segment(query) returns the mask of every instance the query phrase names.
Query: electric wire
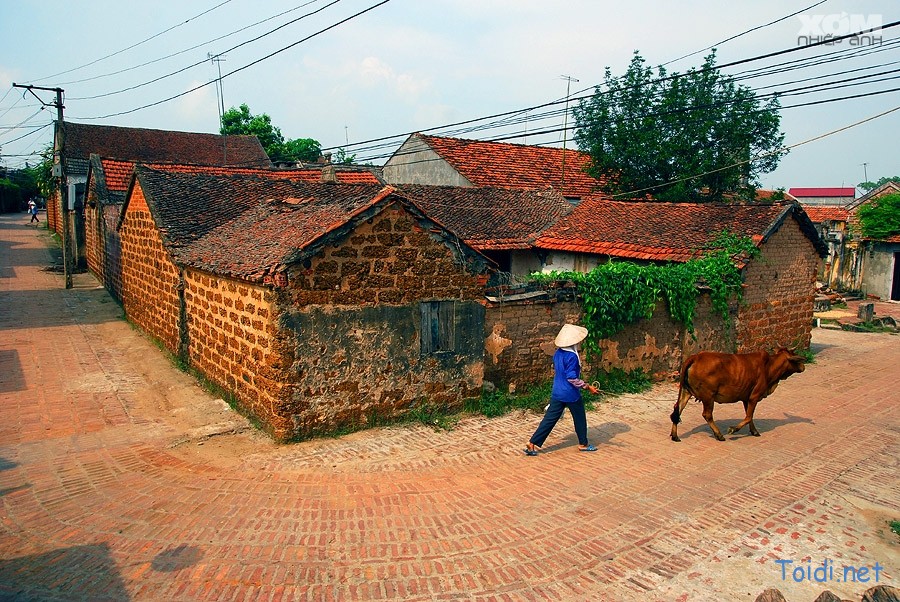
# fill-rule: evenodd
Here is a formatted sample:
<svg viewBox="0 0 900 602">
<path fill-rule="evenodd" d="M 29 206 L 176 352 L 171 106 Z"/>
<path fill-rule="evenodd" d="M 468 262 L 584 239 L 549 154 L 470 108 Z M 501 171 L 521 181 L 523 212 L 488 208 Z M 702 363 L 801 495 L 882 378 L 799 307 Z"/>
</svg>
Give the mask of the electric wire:
<svg viewBox="0 0 900 602">
<path fill-rule="evenodd" d="M 27 83 L 34 83 L 53 78 L 87 67 L 137 47 L 145 43 L 186 24 L 211 12 L 232 1 L 230 0 L 224 0 L 224 1 L 201 13 L 169 28 L 123 49 L 102 57 L 80 66 L 76 67 L 51 75 L 31 80 Z"/>
<path fill-rule="evenodd" d="M 284 15 L 320 1 L 321 0 L 310 0 L 304 3 L 228 33 L 200 43 L 185 49 L 136 65 L 115 71 L 95 76 L 77 80 L 62 82 L 57 85 L 61 86 L 92 81 L 124 73 L 165 60 L 208 45 L 235 35 L 239 33 L 280 17 Z M 228 51 L 224 51 L 218 54 L 223 54 Z"/>
<path fill-rule="evenodd" d="M 209 59 L 207 58 L 181 68 L 177 70 L 144 82 L 118 90 L 89 96 L 76 97 L 72 97 L 71 100 L 90 100 L 112 96 L 137 89 L 157 82 L 168 78 L 198 66 L 206 63 Z M 290 21 L 252 39 L 242 42 L 223 51 L 218 54 L 223 54 L 231 52 L 241 47 L 256 41 L 274 33 L 305 18 L 316 14 L 338 3 L 343 0 L 333 0 L 324 6 Z"/>
<path fill-rule="evenodd" d="M 212 80 L 170 97 L 131 109 L 100 116 L 88 117 L 80 117 L 84 120 L 96 120 L 133 113 L 147 108 L 165 103 L 198 90 L 257 64 L 326 32 L 367 13 L 386 4 L 392 0 L 384 0 L 356 13 L 282 48 L 223 75 L 219 78 Z"/>
</svg>

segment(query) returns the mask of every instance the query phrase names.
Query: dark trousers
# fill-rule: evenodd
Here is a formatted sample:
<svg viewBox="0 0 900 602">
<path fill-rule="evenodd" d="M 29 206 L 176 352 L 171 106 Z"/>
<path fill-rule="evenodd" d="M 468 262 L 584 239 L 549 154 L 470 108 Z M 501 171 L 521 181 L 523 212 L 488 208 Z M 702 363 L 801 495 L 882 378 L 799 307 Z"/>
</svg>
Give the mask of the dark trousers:
<svg viewBox="0 0 900 602">
<path fill-rule="evenodd" d="M 576 434 L 580 445 L 588 445 L 586 414 L 583 400 L 570 403 L 565 403 L 551 399 L 550 403 L 541 422 L 529 441 L 540 448 L 562 415 L 567 406 L 572 414 Z"/>
</svg>

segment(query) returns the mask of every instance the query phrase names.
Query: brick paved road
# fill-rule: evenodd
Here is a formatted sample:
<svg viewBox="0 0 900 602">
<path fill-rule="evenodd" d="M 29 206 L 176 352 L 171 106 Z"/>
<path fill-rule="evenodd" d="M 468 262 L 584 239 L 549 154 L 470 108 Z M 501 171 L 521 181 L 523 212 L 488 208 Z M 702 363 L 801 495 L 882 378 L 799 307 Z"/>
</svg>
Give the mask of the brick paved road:
<svg viewBox="0 0 900 602">
<path fill-rule="evenodd" d="M 577 453 L 570 424 L 561 423 L 538 458 L 527 458 L 519 451 L 540 417 L 516 413 L 499 419 L 466 419 L 450 432 L 414 427 L 382 429 L 289 446 L 276 446 L 245 428 L 245 424 L 194 384 L 121 319 L 121 311 L 89 275 L 77 275 L 75 289 L 64 291 L 61 275 L 41 270 L 50 263 L 46 232 L 26 226 L 23 215 L 0 217 L 0 599 L 98 600 L 355 600 L 751 600 L 766 587 L 779 587 L 791 602 L 812 601 L 824 588 L 855 599 L 871 584 L 782 581 L 778 558 L 815 566 L 828 558 L 839 566 L 881 566 L 880 582 L 900 586 L 900 540 L 889 532 L 886 521 L 900 519 L 898 380 L 900 337 L 816 330 L 817 361 L 760 405 L 756 422 L 763 437 L 734 436 L 722 444 L 712 438 L 695 403 L 685 412 L 680 445 L 667 439 L 674 387 L 662 384 L 646 395 L 611 399 L 588 416 L 597 454 Z M 740 407 L 719 405 L 716 416 L 723 428 L 738 422 Z"/>
</svg>

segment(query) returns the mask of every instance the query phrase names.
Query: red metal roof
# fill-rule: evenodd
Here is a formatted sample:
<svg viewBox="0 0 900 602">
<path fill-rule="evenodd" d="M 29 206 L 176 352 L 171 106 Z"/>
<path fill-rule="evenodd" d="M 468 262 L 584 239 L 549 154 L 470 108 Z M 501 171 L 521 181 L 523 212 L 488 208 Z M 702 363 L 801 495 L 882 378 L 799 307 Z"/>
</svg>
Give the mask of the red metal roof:
<svg viewBox="0 0 900 602">
<path fill-rule="evenodd" d="M 788 193 L 799 199 L 813 197 L 844 197 L 855 198 L 855 188 L 851 187 L 825 187 L 821 188 L 809 187 L 805 188 L 802 187 L 798 188 L 790 188 Z"/>
<path fill-rule="evenodd" d="M 601 182 L 586 173 L 585 169 L 590 163 L 590 155 L 574 149 L 553 148 L 432 136 L 418 134 L 430 147 L 475 186 L 515 189 L 540 189 L 553 188 L 559 190 L 566 196 L 584 196 L 597 191 Z M 563 179 L 563 158 L 565 154 L 565 176 Z"/>
</svg>

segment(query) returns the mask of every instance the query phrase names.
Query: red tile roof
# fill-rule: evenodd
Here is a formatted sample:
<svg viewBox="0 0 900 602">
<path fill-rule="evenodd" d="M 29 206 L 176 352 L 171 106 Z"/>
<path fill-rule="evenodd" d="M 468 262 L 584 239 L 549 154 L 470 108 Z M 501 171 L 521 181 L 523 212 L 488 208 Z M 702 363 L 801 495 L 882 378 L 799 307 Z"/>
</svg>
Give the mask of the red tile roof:
<svg viewBox="0 0 900 602">
<path fill-rule="evenodd" d="M 824 188 L 808 187 L 806 188 L 801 187 L 797 188 L 790 188 L 788 193 L 799 199 L 811 197 L 855 197 L 855 188 L 849 187 L 822 187 Z"/>
<path fill-rule="evenodd" d="M 416 134 L 437 153 L 475 186 L 482 186 L 517 189 L 543 189 L 553 187 L 567 196 L 584 196 L 598 190 L 600 181 L 588 175 L 584 170 L 590 163 L 590 155 L 574 149 L 565 150 L 565 180 L 562 175 L 564 149 L 495 142 L 489 142 Z"/>
<path fill-rule="evenodd" d="M 207 165 L 227 165 L 249 167 L 270 167 L 271 163 L 256 136 L 223 136 L 215 134 L 146 129 L 64 122 L 64 153 L 70 173 L 86 173 L 89 155 L 93 153 L 105 158 L 139 162 L 171 162 Z"/>
<path fill-rule="evenodd" d="M 793 202 L 735 204 L 705 203 L 666 203 L 647 201 L 614 201 L 595 195 L 582 201 L 572 213 L 562 219 L 538 237 L 535 246 L 542 249 L 601 255 L 641 260 L 685 262 L 702 254 L 702 249 L 724 230 L 751 237 L 758 246 L 790 215 L 801 221 L 801 228 L 820 253 L 825 249 L 812 224 Z"/>
<path fill-rule="evenodd" d="M 461 238 L 470 246 L 480 251 L 526 249 L 530 248 L 539 234 L 559 219 L 572 211 L 572 205 L 557 192 L 550 190 L 514 190 L 495 188 L 468 188 L 443 186 L 397 185 L 398 193 L 411 200 L 431 217 Z"/>
<path fill-rule="evenodd" d="M 174 172 L 185 173 L 201 173 L 211 175 L 255 175 L 268 178 L 293 180 L 314 183 L 321 181 L 322 170 L 317 168 L 297 169 L 270 169 L 226 167 L 170 163 L 147 163 L 148 167 Z M 101 159 L 107 187 L 111 191 L 125 192 L 135 163 L 110 159 Z M 365 169 L 344 168 L 336 171 L 336 176 L 339 183 L 371 184 L 376 185 L 381 183 L 375 175 Z"/>
<path fill-rule="evenodd" d="M 820 223 L 824 221 L 847 221 L 849 218 L 849 211 L 845 208 L 837 206 L 825 206 L 807 205 L 802 207 L 811 220 L 816 223 Z"/>
</svg>

